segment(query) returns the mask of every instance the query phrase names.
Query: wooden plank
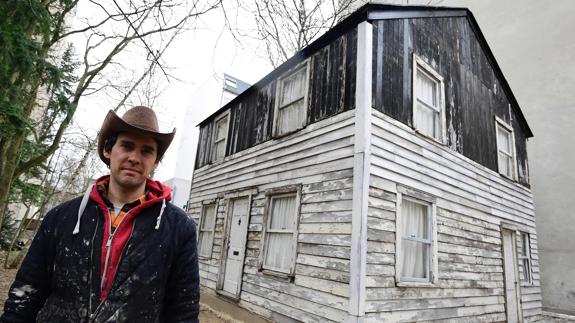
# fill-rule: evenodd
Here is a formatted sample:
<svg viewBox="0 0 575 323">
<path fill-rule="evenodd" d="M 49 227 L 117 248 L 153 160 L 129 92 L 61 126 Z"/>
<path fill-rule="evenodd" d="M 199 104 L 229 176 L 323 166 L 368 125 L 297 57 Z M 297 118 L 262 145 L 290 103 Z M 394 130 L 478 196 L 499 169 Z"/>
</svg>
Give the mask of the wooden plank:
<svg viewBox="0 0 575 323">
<path fill-rule="evenodd" d="M 345 272 L 331 269 L 321 268 L 299 264 L 297 264 L 295 271 L 296 275 L 301 275 L 306 276 L 339 282 L 345 283 L 349 283 L 350 276 L 348 272 Z"/>
<path fill-rule="evenodd" d="M 349 260 L 347 260 L 336 258 L 318 256 L 302 254 L 299 254 L 296 259 L 296 263 L 301 264 L 324 268 L 337 270 L 345 272 L 349 272 L 350 268 L 350 264 Z"/>
<path fill-rule="evenodd" d="M 271 311 L 272 312 L 276 312 L 295 319 L 301 321 L 311 322 L 315 322 L 319 323 L 328 321 L 326 319 L 319 316 L 308 313 L 281 303 L 276 302 L 264 297 L 259 296 L 243 290 L 240 296 L 243 301 L 255 304 Z"/>
<path fill-rule="evenodd" d="M 301 311 L 312 314 L 316 316 L 338 322 L 341 322 L 346 315 L 347 314 L 343 311 L 328 307 L 312 302 L 313 299 L 305 299 L 294 297 L 290 295 L 264 288 L 258 285 L 246 282 L 242 286 L 242 290 L 249 293 L 259 296 L 273 302 L 301 310 Z"/>
<path fill-rule="evenodd" d="M 504 288 L 465 288 L 461 289 L 455 288 L 445 288 L 441 289 L 437 288 L 399 288 L 393 287 L 391 288 L 369 288 L 367 291 L 367 300 L 371 301 L 376 300 L 384 301 L 387 300 L 412 300 L 425 299 L 448 298 L 470 297 L 489 296 L 504 296 Z"/>
<path fill-rule="evenodd" d="M 337 246 L 344 246 L 348 247 L 351 246 L 351 236 L 343 234 L 301 234 L 301 232 L 298 236 L 298 242 L 308 243 L 313 244 L 319 244 Z"/>
<path fill-rule="evenodd" d="M 316 290 L 325 292 L 339 296 L 345 297 L 349 297 L 349 285 L 344 283 L 336 282 L 329 280 L 322 279 L 305 276 L 296 276 L 294 282 L 295 285 L 305 287 Z"/>
<path fill-rule="evenodd" d="M 352 216 L 350 211 L 333 211 L 331 212 L 326 212 L 306 213 L 300 214 L 300 223 L 323 223 L 340 222 L 344 222 L 351 223 Z"/>
<path fill-rule="evenodd" d="M 299 223 L 299 233 L 310 233 L 331 234 L 351 234 L 351 223 Z"/>
<path fill-rule="evenodd" d="M 340 190 L 325 191 L 312 193 L 303 194 L 302 199 L 302 203 L 322 202 L 329 201 L 347 200 L 351 200 L 354 192 L 350 189 L 344 189 Z"/>
<path fill-rule="evenodd" d="M 300 242 L 298 245 L 298 253 L 303 254 L 315 255 L 320 256 L 328 256 L 334 258 L 349 259 L 350 255 L 350 247 L 337 246 L 302 243 Z"/>
<path fill-rule="evenodd" d="M 398 311 L 425 309 L 472 306 L 482 305 L 503 304 L 504 300 L 503 296 L 481 296 L 479 297 L 453 298 L 429 299 L 424 299 L 426 298 L 411 300 L 397 300 L 375 301 L 370 302 L 366 307 L 367 312 Z"/>
<path fill-rule="evenodd" d="M 298 286 L 294 284 L 279 281 L 264 275 L 259 274 L 257 275 L 245 275 L 244 280 L 255 285 L 261 286 L 274 291 L 285 293 L 292 296 L 304 299 L 311 299 L 317 303 L 334 308 L 343 310 L 347 309 L 349 303 L 348 299 L 328 293 L 304 287 Z"/>
</svg>

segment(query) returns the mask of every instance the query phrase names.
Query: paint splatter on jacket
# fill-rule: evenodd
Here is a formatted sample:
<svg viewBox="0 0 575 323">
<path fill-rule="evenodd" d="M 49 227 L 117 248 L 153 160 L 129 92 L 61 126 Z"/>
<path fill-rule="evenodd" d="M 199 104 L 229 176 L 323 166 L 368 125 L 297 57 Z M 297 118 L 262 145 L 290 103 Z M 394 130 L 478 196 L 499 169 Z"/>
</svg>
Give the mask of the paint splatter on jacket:
<svg viewBox="0 0 575 323">
<path fill-rule="evenodd" d="M 198 322 L 199 306 L 199 280 L 196 243 L 196 228 L 194 222 L 180 209 L 167 202 L 170 198 L 170 189 L 158 182 L 148 180 L 146 201 L 128 212 L 110 241 L 110 229 L 107 208 L 95 185 L 85 202 L 84 211 L 79 214 L 82 198 L 73 199 L 51 210 L 45 217 L 10 290 L 4 313 L 0 320 L 4 322 Z M 108 264 L 101 263 L 108 258 Z"/>
</svg>

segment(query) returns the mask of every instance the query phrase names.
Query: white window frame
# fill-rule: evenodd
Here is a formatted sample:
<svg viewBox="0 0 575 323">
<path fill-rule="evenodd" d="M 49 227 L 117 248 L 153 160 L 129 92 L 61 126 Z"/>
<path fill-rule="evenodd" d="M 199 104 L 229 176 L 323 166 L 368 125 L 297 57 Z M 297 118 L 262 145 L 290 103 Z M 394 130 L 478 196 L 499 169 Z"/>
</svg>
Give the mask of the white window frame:
<svg viewBox="0 0 575 323">
<path fill-rule="evenodd" d="M 215 230 L 217 219 L 218 207 L 218 203 L 215 201 L 205 201 L 202 205 L 198 227 L 197 246 L 198 253 L 198 257 L 204 259 L 209 259 L 212 257 L 214 236 L 215 234 Z M 209 206 L 214 206 L 214 226 L 210 229 L 204 229 L 203 227 L 206 215 L 206 211 Z M 202 233 L 211 233 L 211 238 L 209 242 L 209 247 L 206 247 L 207 250 L 209 250 L 209 254 L 201 254 L 202 249 L 201 242 L 202 242 L 201 237 Z"/>
<path fill-rule="evenodd" d="M 517 180 L 517 170 L 516 149 L 514 132 L 512 126 L 507 123 L 499 117 L 495 117 L 496 142 L 497 144 L 497 158 L 498 172 L 503 176 L 512 180 Z M 505 152 L 501 151 L 500 150 L 499 134 L 500 128 L 508 132 L 510 136 L 511 152 L 511 169 L 511 176 L 502 172 L 499 166 L 499 153 L 501 152 L 507 155 L 510 155 Z"/>
<path fill-rule="evenodd" d="M 444 92 L 445 94 L 444 78 L 422 59 L 413 53 L 412 98 L 412 122 L 414 130 L 418 133 L 439 143 L 444 144 L 446 143 L 446 122 L 445 103 Z M 439 112 L 439 139 L 419 131 L 415 119 L 417 108 L 417 91 L 416 84 L 417 76 L 419 71 L 426 74 L 431 79 L 436 82 L 438 89 L 438 107 L 434 107 L 422 102 L 423 104 L 436 111 Z"/>
<path fill-rule="evenodd" d="M 531 285 L 533 281 L 532 272 L 532 264 L 530 240 L 530 233 L 523 231 L 518 231 L 519 243 L 520 247 L 521 245 L 521 250 L 517 252 L 519 262 L 521 263 L 522 271 L 522 275 L 520 275 L 520 280 L 522 284 Z"/>
<path fill-rule="evenodd" d="M 438 279 L 438 262 L 437 229 L 436 218 L 437 210 L 436 201 L 434 197 L 418 191 L 400 186 L 398 186 L 396 213 L 396 266 L 395 271 L 396 285 L 402 287 L 431 287 L 436 286 Z M 428 279 L 406 277 L 402 277 L 402 270 L 403 264 L 402 259 L 402 241 L 414 239 L 409 237 L 402 237 L 401 234 L 403 225 L 402 206 L 404 200 L 428 206 L 428 227 L 430 231 L 428 234 L 431 240 L 428 240 L 430 247 L 427 267 L 429 268 Z M 419 242 L 421 239 L 417 239 Z"/>
<path fill-rule="evenodd" d="M 213 148 L 212 157 L 212 162 L 216 162 L 225 158 L 225 151 L 229 132 L 230 124 L 230 115 L 229 110 L 214 119 L 212 139 L 212 150 Z M 224 138 L 220 139 L 216 138 L 217 134 L 217 124 L 224 119 L 227 119 L 227 124 L 225 128 L 225 134 Z M 217 144 L 222 143 L 224 147 L 224 156 L 217 156 Z"/>
<path fill-rule="evenodd" d="M 307 123 L 307 115 L 309 83 L 310 69 L 309 59 L 308 59 L 291 69 L 279 78 L 276 86 L 275 105 L 274 109 L 273 128 L 273 136 L 278 137 L 285 136 L 304 128 Z M 286 105 L 280 106 L 280 102 L 282 97 L 283 84 L 284 80 L 299 72 L 302 69 L 306 69 L 305 74 L 305 80 L 304 91 L 302 99 L 303 99 L 304 124 L 299 127 L 295 129 L 290 129 L 290 130 L 280 134 L 279 131 L 280 122 L 279 118 L 280 112 L 279 114 L 280 109 L 292 104 L 300 99 L 292 101 Z"/>
<path fill-rule="evenodd" d="M 264 212 L 263 226 L 260 247 L 260 251 L 258 265 L 260 272 L 281 277 L 288 278 L 293 277 L 295 272 L 295 266 L 297 255 L 297 249 L 298 229 L 300 213 L 301 189 L 301 185 L 291 186 L 276 189 L 272 189 L 266 192 L 266 202 Z M 271 205 L 272 199 L 286 196 L 295 196 L 295 212 L 292 225 L 293 229 L 292 234 L 292 242 L 293 250 L 286 254 L 290 257 L 290 268 L 287 270 L 272 267 L 265 264 L 266 255 L 268 251 L 267 237 L 271 231 L 270 227 L 271 221 Z M 274 232 L 280 232 L 280 230 L 274 230 Z M 289 230 L 283 230 L 281 232 L 285 232 Z"/>
</svg>

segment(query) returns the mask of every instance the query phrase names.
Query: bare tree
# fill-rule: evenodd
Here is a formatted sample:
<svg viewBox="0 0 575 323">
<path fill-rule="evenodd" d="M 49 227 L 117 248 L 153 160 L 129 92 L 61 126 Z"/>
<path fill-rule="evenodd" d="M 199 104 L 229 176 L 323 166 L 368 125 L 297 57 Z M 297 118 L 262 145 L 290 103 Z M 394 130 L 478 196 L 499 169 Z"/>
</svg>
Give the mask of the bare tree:
<svg viewBox="0 0 575 323">
<path fill-rule="evenodd" d="M 67 80 L 62 78 L 61 70 L 49 64 L 38 66 L 38 70 L 22 83 L 22 89 L 29 93 L 25 103 L 18 107 L 18 119 L 28 126 L 22 127 L 16 126 L 0 138 L 0 228 L 12 184 L 23 175 L 41 167 L 58 148 L 82 98 L 114 88 L 129 69 L 128 64 L 147 67 L 151 61 L 159 68 L 165 78 L 170 79 L 159 53 L 162 48 L 171 42 L 172 36 L 187 28 L 195 18 L 219 6 L 221 0 L 182 0 L 160 1 L 132 0 L 90 0 L 82 2 L 79 9 L 79 0 L 32 0 L 28 2 L 44 9 L 50 14 L 51 26 L 41 37 L 31 36 L 42 50 L 42 55 L 59 57 L 63 48 L 69 48 L 66 43 L 83 38 L 85 42 L 80 54 L 81 58 L 70 74 L 74 76 Z M 70 26 L 71 14 L 80 9 L 90 13 L 85 17 L 78 17 L 79 23 Z M 47 97 L 46 109 L 39 108 L 38 103 L 42 97 Z M 12 76 L 15 84 L 22 73 L 14 72 Z M 2 125 L 9 124 L 7 120 L 1 119 Z M 23 7 L 27 2 L 19 2 Z M 26 150 L 27 145 L 34 147 Z M 39 134 L 39 128 L 44 132 Z"/>
<path fill-rule="evenodd" d="M 254 37 L 254 32 L 265 48 L 266 55 L 271 65 L 275 68 L 288 59 L 295 53 L 303 48 L 335 25 L 345 15 L 353 0 L 319 0 L 315 1 L 293 0 L 251 0 L 253 1 L 237 2 L 235 6 L 225 6 L 224 10 L 227 26 L 238 41 L 246 37 Z M 254 26 L 246 26 L 237 17 L 254 17 Z"/>
</svg>

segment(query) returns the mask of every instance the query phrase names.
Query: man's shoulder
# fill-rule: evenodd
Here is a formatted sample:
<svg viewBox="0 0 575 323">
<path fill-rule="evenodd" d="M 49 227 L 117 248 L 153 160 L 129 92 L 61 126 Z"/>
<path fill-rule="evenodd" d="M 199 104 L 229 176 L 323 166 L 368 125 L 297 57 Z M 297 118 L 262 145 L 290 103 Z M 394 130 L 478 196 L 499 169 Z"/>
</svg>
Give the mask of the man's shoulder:
<svg viewBox="0 0 575 323">
<path fill-rule="evenodd" d="M 61 203 L 50 210 L 49 213 L 57 213 L 66 212 L 72 209 L 76 209 L 79 207 L 82 197 L 83 196 L 79 196 L 71 199 Z"/>
<path fill-rule="evenodd" d="M 195 221 L 182 209 L 176 206 L 171 203 L 167 203 L 166 205 L 166 209 L 169 213 L 171 218 L 175 220 L 175 222 L 179 225 L 188 225 L 195 226 Z"/>
</svg>

